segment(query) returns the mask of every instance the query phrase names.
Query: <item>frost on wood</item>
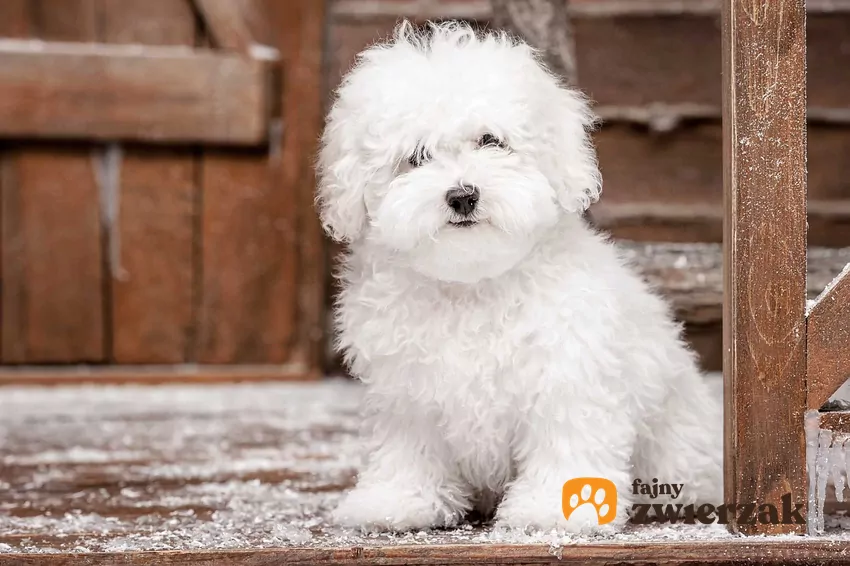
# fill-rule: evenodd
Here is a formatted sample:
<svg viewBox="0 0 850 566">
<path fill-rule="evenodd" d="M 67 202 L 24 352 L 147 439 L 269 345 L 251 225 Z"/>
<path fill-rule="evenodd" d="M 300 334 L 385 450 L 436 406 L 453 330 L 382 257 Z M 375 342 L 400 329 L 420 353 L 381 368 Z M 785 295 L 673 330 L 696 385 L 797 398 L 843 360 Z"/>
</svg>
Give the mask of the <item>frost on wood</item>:
<svg viewBox="0 0 850 566">
<path fill-rule="evenodd" d="M 339 529 L 327 519 L 343 491 L 351 486 L 362 455 L 358 437 L 360 386 L 347 381 L 331 380 L 317 384 L 192 385 L 141 387 L 4 388 L 0 397 L 0 553 L 113 552 L 137 550 L 249 549 L 279 547 L 349 548 L 366 546 L 519 543 L 547 545 L 557 555 L 563 545 L 595 543 L 601 539 L 562 537 L 552 532 L 517 532 L 498 530 L 488 525 L 464 524 L 455 529 L 379 535 Z M 625 533 L 600 541 L 631 543 L 732 538 L 721 525 L 631 526 Z M 831 538 L 847 540 L 850 536 L 829 534 Z M 719 395 L 719 379 L 714 378 L 715 394 Z M 840 518 L 825 524 L 842 526 Z"/>
<path fill-rule="evenodd" d="M 807 301 L 807 305 L 806 314 L 809 315 L 819 303 L 825 299 L 838 282 L 844 278 L 850 270 L 850 263 L 846 263 L 840 273 L 836 276 L 825 286 L 823 290 L 816 299 Z"/>
</svg>

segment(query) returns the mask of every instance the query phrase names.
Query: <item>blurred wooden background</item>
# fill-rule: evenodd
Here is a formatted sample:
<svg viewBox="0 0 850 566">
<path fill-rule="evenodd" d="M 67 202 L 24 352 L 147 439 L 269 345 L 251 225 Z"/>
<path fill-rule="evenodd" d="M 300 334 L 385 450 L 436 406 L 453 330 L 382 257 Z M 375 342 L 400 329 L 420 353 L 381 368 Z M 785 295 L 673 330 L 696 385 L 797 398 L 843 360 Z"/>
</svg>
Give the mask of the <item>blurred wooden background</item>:
<svg viewBox="0 0 850 566">
<path fill-rule="evenodd" d="M 0 308 L 0 381 L 55 381 L 83 377 L 126 380 L 315 378 L 338 367 L 328 347 L 327 323 L 332 291 L 328 276 L 336 249 L 323 241 L 312 205 L 312 163 L 324 111 L 336 84 L 361 48 L 387 35 L 398 19 L 462 18 L 487 26 L 495 17 L 491 0 L 5 0 L 0 3 L 0 37 L 0 72 Z M 595 136 L 605 183 L 602 202 L 591 209 L 591 221 L 623 240 L 647 277 L 671 298 L 706 369 L 720 368 L 721 112 L 719 0 L 572 0 L 562 12 L 573 39 L 558 49 L 571 49 L 576 83 L 592 97 L 605 124 Z M 848 259 L 850 240 L 850 0 L 809 0 L 809 242 L 810 294 L 816 294 Z"/>
<path fill-rule="evenodd" d="M 322 119 L 322 51 L 326 16 L 323 3 L 227 0 L 4 0 L 0 5 L 0 36 L 51 43 L 4 40 L 0 46 L 0 184 L 2 200 L 2 364 L 45 367 L 23 374 L 20 368 L 6 368 L 5 379 L 67 377 L 61 364 L 111 365 L 97 375 L 148 380 L 167 379 L 177 372 L 204 379 L 240 376 L 291 378 L 318 377 L 321 368 L 325 267 L 322 238 L 312 206 L 312 160 Z M 91 372 L 72 368 L 69 375 Z"/>
</svg>

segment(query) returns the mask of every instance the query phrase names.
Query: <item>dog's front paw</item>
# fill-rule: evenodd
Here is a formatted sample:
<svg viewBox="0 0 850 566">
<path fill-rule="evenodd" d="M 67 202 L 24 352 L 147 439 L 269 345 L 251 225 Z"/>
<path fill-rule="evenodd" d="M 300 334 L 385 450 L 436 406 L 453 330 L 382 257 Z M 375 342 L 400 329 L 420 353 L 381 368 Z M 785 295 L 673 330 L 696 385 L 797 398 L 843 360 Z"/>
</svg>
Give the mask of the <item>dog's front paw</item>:
<svg viewBox="0 0 850 566">
<path fill-rule="evenodd" d="M 435 493 L 431 492 L 393 489 L 390 485 L 377 488 L 356 488 L 347 494 L 333 513 L 333 519 L 335 523 L 343 526 L 371 531 L 402 531 L 453 526 L 458 522 L 462 515 L 462 510 L 453 509 Z"/>
<path fill-rule="evenodd" d="M 569 535 L 610 535 L 620 531 L 626 519 L 616 518 L 609 523 L 610 517 L 603 517 L 600 512 L 615 513 L 616 509 L 603 509 L 599 506 L 587 503 L 570 508 L 569 519 L 565 516 L 561 498 L 561 490 L 553 486 L 552 489 L 524 487 L 517 485 L 508 494 L 497 510 L 496 523 L 498 527 L 523 530 L 534 529 L 546 531 L 555 531 L 560 534 Z"/>
</svg>

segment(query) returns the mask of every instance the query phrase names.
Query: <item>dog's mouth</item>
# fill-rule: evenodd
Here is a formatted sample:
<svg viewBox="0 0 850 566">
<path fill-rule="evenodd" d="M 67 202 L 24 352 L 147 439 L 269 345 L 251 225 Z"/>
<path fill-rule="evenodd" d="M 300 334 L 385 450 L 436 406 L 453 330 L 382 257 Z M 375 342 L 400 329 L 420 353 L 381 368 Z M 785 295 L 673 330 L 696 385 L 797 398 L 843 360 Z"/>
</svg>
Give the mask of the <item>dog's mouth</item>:
<svg viewBox="0 0 850 566">
<path fill-rule="evenodd" d="M 459 221 L 450 221 L 449 224 L 453 226 L 462 227 L 470 227 L 475 225 L 479 222 L 475 220 L 461 220 Z"/>
</svg>

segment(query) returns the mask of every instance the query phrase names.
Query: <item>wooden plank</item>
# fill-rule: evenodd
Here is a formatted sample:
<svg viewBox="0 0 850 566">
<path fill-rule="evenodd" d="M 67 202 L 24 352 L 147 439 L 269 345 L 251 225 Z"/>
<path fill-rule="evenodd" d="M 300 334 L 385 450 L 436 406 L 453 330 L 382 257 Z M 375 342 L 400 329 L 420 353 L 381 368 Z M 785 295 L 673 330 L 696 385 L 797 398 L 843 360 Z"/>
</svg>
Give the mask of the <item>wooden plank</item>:
<svg viewBox="0 0 850 566">
<path fill-rule="evenodd" d="M 191 0 L 206 25 L 212 45 L 222 49 L 231 50 L 246 54 L 251 53 L 253 46 L 264 42 L 255 31 L 257 25 L 261 25 L 264 21 L 259 0 Z"/>
<path fill-rule="evenodd" d="M 3 359 L 6 363 L 97 361 L 103 359 L 102 267 L 99 201 L 90 155 L 69 149 L 27 147 L 25 151 L 7 154 L 3 187 L 3 275 Z"/>
<path fill-rule="evenodd" d="M 850 265 L 848 265 L 818 299 L 807 316 L 807 408 L 818 409 L 827 401 L 850 376 L 850 279 L 847 275 Z"/>
<path fill-rule="evenodd" d="M 29 10 L 30 0 L 4 0 L 0 5 L 0 37 L 11 38 L 25 38 L 32 35 Z"/>
<path fill-rule="evenodd" d="M 721 243 L 723 235 L 723 210 L 721 202 L 713 203 L 699 202 L 680 204 L 647 199 L 633 202 L 603 202 L 593 205 L 589 212 L 589 218 L 594 226 L 609 233 L 617 239 L 646 242 L 688 242 Z M 807 205 L 808 241 L 810 245 L 841 248 L 850 246 L 850 200 L 833 200 L 819 201 L 809 200 Z M 815 173 L 809 166 L 809 179 Z"/>
<path fill-rule="evenodd" d="M 112 298 L 112 360 L 118 363 L 177 363 L 189 360 L 193 330 L 193 293 L 195 260 L 193 250 L 195 207 L 195 165 L 192 153 L 183 150 L 167 151 L 132 149 L 123 157 L 121 165 L 119 213 L 112 227 L 117 260 L 110 275 Z"/>
<path fill-rule="evenodd" d="M 189 2 L 185 0 L 146 0 L 142 2 L 128 2 L 124 0 L 99 0 L 98 12 L 100 24 L 99 39 L 105 43 L 116 44 L 169 45 L 179 45 L 194 46 L 196 37 L 195 15 Z"/>
<path fill-rule="evenodd" d="M 315 182 L 314 158 L 318 151 L 324 120 L 324 97 L 316 95 L 325 88 L 324 57 L 326 41 L 326 17 L 327 3 L 304 0 L 283 3 L 272 0 L 266 0 L 266 8 L 271 26 L 276 32 L 276 45 L 285 58 L 287 81 L 280 102 L 288 134 L 282 138 L 280 164 L 286 189 L 293 197 L 297 223 L 297 269 L 298 278 L 297 307 L 298 333 L 292 360 L 298 360 L 312 368 L 322 368 L 325 360 L 325 346 L 331 334 L 326 328 L 326 301 L 328 297 L 326 240 L 314 208 Z"/>
<path fill-rule="evenodd" d="M 3 154 L 6 147 L 0 144 L 0 363 L 4 362 L 4 349 L 9 351 L 13 358 L 23 359 L 22 349 L 23 343 L 17 330 L 20 326 L 20 301 L 10 301 L 4 300 L 4 286 L 10 288 L 9 281 L 5 281 L 3 275 L 3 259 L 4 255 L 3 236 L 5 229 L 15 224 L 16 219 L 4 220 L 3 216 L 4 184 L 12 185 L 13 181 L 11 177 L 12 168 L 10 164 L 12 157 Z M 7 0 L 0 3 L 0 37 L 26 38 L 32 34 L 29 9 L 29 0 Z M 4 347 L 3 331 L 6 325 L 14 330 L 8 346 Z M 20 296 L 20 289 L 10 289 L 9 294 L 16 297 Z M 19 276 L 10 278 L 19 285 L 23 282 L 23 278 Z M 17 264 L 18 269 L 23 265 Z M 11 230 L 18 231 L 17 227 Z"/>
<path fill-rule="evenodd" d="M 653 16 L 687 14 L 708 14 L 715 15 L 719 13 L 721 3 L 717 0 L 571 0 L 570 7 L 572 13 L 588 17 L 600 17 L 604 18 L 619 17 L 634 15 Z M 830 13 L 842 11 L 850 11 L 850 2 L 846 0 L 808 0 L 806 10 L 810 13 Z"/>
<path fill-rule="evenodd" d="M 807 503 L 803 418 L 805 407 L 805 295 L 806 275 L 805 0 L 754 0 L 753 2 L 722 2 L 725 232 L 724 245 L 724 361 L 726 433 L 725 451 L 725 501 L 781 504 L 782 495 L 790 494 L 793 503 Z M 804 525 L 743 525 L 730 522 L 729 529 L 746 534 L 806 532 Z"/>
<path fill-rule="evenodd" d="M 6 563 L 45 564 L 254 564 L 482 564 L 584 563 L 593 565 L 641 563 L 672 564 L 802 562 L 818 559 L 837 564 L 850 555 L 846 533 L 833 531 L 821 537 L 743 538 L 721 533 L 706 525 L 626 525 L 624 533 L 598 539 L 581 537 L 552 547 L 543 536 L 533 544 L 508 544 L 528 540 L 524 533 L 494 533 L 492 523 L 377 537 L 351 529 L 343 537 L 326 512 L 355 479 L 360 458 L 357 409 L 364 393 L 360 384 L 335 380 L 309 384 L 261 384 L 252 387 L 226 386 L 41 388 L 0 389 L 0 456 L 1 506 L 0 539 L 4 552 L 27 552 Z"/>
<path fill-rule="evenodd" d="M 364 22 L 375 19 L 404 17 L 409 19 L 422 21 L 430 19 L 458 19 L 483 21 L 492 18 L 493 8 L 490 0 L 443 0 L 439 1 L 395 0 L 370 0 L 365 2 L 361 0 L 335 0 L 328 5 L 332 19 L 360 20 Z"/>
<path fill-rule="evenodd" d="M 263 6 L 275 36 L 272 41 L 284 58 L 288 78 L 279 101 L 287 134 L 278 129 L 272 134 L 269 155 L 207 153 L 204 158 L 203 178 L 203 281 L 199 361 L 207 363 L 245 363 L 297 361 L 315 369 L 322 366 L 324 337 L 325 261 L 322 233 L 313 208 L 314 181 L 313 162 L 322 123 L 323 101 L 316 93 L 321 92 L 324 36 L 324 3 L 302 0 L 284 3 L 269 1 Z"/>
<path fill-rule="evenodd" d="M 645 2 L 641 0 L 572 0 L 569 5 L 575 38 L 579 84 L 601 107 L 622 106 L 650 109 L 658 104 L 682 105 L 719 111 L 722 101 L 716 81 L 721 69 L 718 18 L 720 2 L 716 0 L 677 0 L 657 2 Z M 848 109 L 850 97 L 850 50 L 844 49 L 850 17 L 850 6 L 846 1 L 808 1 L 808 101 L 811 107 Z"/>
<path fill-rule="evenodd" d="M 844 563 L 849 558 L 846 545 L 834 540 L 801 538 L 797 540 L 770 540 L 748 541 L 732 540 L 701 542 L 609 543 L 576 544 L 558 548 L 557 556 L 547 545 L 461 544 L 432 546 L 414 545 L 387 547 L 350 547 L 323 549 L 298 548 L 280 549 L 193 551 L 113 552 L 91 554 L 67 553 L 43 554 L 0 554 L 0 566 L 60 566 L 84 563 L 88 566 L 204 566 L 211 563 L 253 566 L 270 566 L 279 564 L 343 566 L 400 565 L 447 565 L 464 566 L 498 564 L 562 564 L 667 564 L 672 565 L 701 564 L 726 565 L 756 563 L 766 565 L 798 564 L 807 565 Z"/>
<path fill-rule="evenodd" d="M 0 246 L 0 311 L 0 359 L 5 363 L 21 363 L 27 360 L 26 324 L 27 320 L 27 293 L 26 254 L 24 232 L 21 215 L 22 207 L 22 194 L 18 180 L 16 155 L 6 149 L 0 161 Z"/>
<path fill-rule="evenodd" d="M 2 201 L 3 225 L 3 359 L 5 363 L 30 363 L 100 361 L 104 355 L 101 235 L 98 193 L 89 148 L 82 148 L 10 145 L 5 157 Z M 29 32 L 47 41 L 59 37 L 81 41 L 93 41 L 94 16 L 91 3 L 73 0 L 67 3 L 37 2 L 30 5 L 27 15 Z"/>
<path fill-rule="evenodd" d="M 203 363 L 283 363 L 288 361 L 295 330 L 297 257 L 296 238 L 296 202 L 289 186 L 281 181 L 280 156 L 274 148 L 272 154 L 248 152 L 238 154 L 208 151 L 203 157 L 202 174 L 202 272 L 198 362 Z"/>
<path fill-rule="evenodd" d="M 270 111 L 269 62 L 242 58 L 238 56 L 176 47 L 139 47 L 101 44 L 45 43 L 3 39 L 0 43 L 0 56 L 4 63 L 0 68 L 0 136 L 116 140 L 135 140 L 151 142 L 198 142 L 241 145 L 259 145 L 267 142 Z"/>
<path fill-rule="evenodd" d="M 112 228 L 113 271 L 111 278 L 112 361 L 119 363 L 158 364 L 187 362 L 192 352 L 195 260 L 193 236 L 197 197 L 195 151 L 184 148 L 163 149 L 124 147 L 120 166 L 120 180 L 118 189 L 118 213 Z M 161 45 L 194 45 L 196 37 L 195 17 L 188 2 L 169 0 L 151 0 L 147 2 L 126 2 L 122 0 L 100 0 L 101 39 L 109 43 L 127 43 Z"/>
<path fill-rule="evenodd" d="M 37 386 L 77 385 L 91 383 L 102 385 L 111 384 L 134 384 L 153 385 L 183 383 L 217 383 L 295 381 L 316 380 L 322 377 L 316 372 L 299 364 L 209 365 L 181 364 L 170 365 L 110 365 L 88 366 L 67 365 L 57 366 L 30 366 L 0 367 L 0 386 L 32 385 Z"/>
<path fill-rule="evenodd" d="M 51 41 L 67 41 L 71 42 L 84 41 L 95 41 L 97 36 L 97 0 L 29 0 L 29 9 L 32 25 L 38 37 Z"/>
</svg>

